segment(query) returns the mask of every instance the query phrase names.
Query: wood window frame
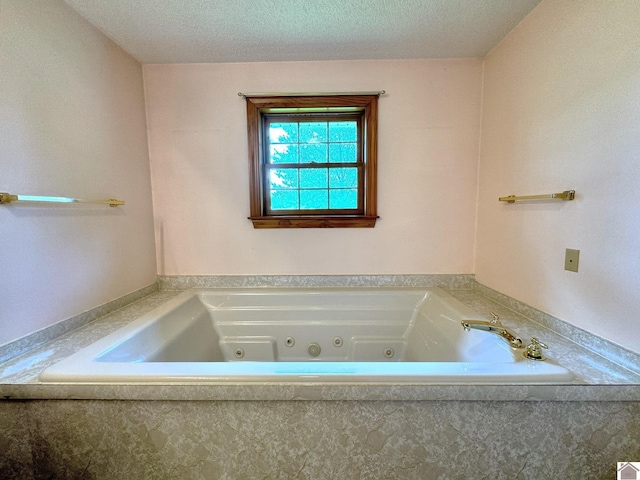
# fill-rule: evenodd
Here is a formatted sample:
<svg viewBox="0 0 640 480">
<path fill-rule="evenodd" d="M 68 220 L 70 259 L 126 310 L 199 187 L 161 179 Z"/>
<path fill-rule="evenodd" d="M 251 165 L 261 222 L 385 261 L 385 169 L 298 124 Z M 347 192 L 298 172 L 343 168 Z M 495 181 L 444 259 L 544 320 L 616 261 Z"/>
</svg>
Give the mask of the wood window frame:
<svg viewBox="0 0 640 480">
<path fill-rule="evenodd" d="M 255 228 L 374 228 L 377 216 L 377 111 L 378 95 L 312 95 L 310 96 L 246 96 L 248 137 L 250 206 L 250 218 Z M 362 158 L 362 184 L 357 187 L 363 201 L 358 213 L 347 212 L 338 210 L 315 213 L 297 213 L 269 211 L 265 199 L 266 165 L 263 124 L 265 116 L 305 114 L 332 114 L 359 113 L 362 123 L 362 137 L 357 140 L 361 142 Z"/>
</svg>

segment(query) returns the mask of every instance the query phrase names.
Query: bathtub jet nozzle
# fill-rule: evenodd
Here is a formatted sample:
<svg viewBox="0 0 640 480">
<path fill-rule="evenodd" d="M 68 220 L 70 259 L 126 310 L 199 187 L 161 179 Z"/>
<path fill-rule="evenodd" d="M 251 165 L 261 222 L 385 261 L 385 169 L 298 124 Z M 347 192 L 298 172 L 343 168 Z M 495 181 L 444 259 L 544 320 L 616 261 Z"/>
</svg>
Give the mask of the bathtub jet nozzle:
<svg viewBox="0 0 640 480">
<path fill-rule="evenodd" d="M 495 323 L 478 320 L 462 320 L 461 324 L 464 330 L 467 331 L 474 329 L 485 331 L 499 335 L 502 338 L 513 348 L 519 349 L 524 347 L 521 339 L 513 332 L 499 323 Z"/>
</svg>

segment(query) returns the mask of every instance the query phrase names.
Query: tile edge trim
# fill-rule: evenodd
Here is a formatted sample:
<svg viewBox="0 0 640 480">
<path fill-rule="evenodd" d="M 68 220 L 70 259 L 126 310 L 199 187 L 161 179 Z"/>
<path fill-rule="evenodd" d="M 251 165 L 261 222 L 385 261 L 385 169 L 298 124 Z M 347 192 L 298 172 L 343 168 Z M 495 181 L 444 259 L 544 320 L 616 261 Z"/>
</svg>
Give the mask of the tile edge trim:
<svg viewBox="0 0 640 480">
<path fill-rule="evenodd" d="M 167 290 L 184 290 L 190 288 L 213 288 L 220 287 L 243 288 L 270 287 L 350 287 L 383 286 L 439 287 L 462 290 L 474 290 L 475 274 L 378 274 L 364 275 L 170 275 L 158 276 L 158 283 L 160 291 Z"/>
</svg>

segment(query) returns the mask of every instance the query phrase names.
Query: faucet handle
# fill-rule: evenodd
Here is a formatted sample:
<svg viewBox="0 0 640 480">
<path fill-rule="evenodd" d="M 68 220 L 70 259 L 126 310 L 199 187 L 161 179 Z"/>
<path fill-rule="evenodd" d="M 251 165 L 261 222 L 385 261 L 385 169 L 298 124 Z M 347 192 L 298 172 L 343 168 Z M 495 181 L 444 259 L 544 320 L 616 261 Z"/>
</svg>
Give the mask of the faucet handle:
<svg viewBox="0 0 640 480">
<path fill-rule="evenodd" d="M 539 341 L 536 337 L 532 337 L 530 343 L 527 347 L 526 351 L 524 352 L 524 356 L 531 359 L 536 360 L 545 360 L 546 358 L 542 353 L 542 348 L 548 349 L 547 345 Z"/>
<path fill-rule="evenodd" d="M 490 322 L 495 324 L 498 323 L 499 323 L 499 318 L 498 314 L 497 314 L 493 312 L 489 312 L 490 316 L 491 314 L 492 319 Z"/>
</svg>

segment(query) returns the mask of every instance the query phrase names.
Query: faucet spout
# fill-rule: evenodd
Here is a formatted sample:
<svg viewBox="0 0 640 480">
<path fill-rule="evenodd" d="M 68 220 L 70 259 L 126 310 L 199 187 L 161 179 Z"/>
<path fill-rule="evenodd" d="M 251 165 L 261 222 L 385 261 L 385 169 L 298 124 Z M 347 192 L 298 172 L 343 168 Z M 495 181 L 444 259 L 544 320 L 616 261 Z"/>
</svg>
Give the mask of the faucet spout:
<svg viewBox="0 0 640 480">
<path fill-rule="evenodd" d="M 461 324 L 464 330 L 467 331 L 474 329 L 485 331 L 499 335 L 502 338 L 513 348 L 523 348 L 523 341 L 513 332 L 499 323 L 494 323 L 478 320 L 462 320 Z"/>
</svg>

